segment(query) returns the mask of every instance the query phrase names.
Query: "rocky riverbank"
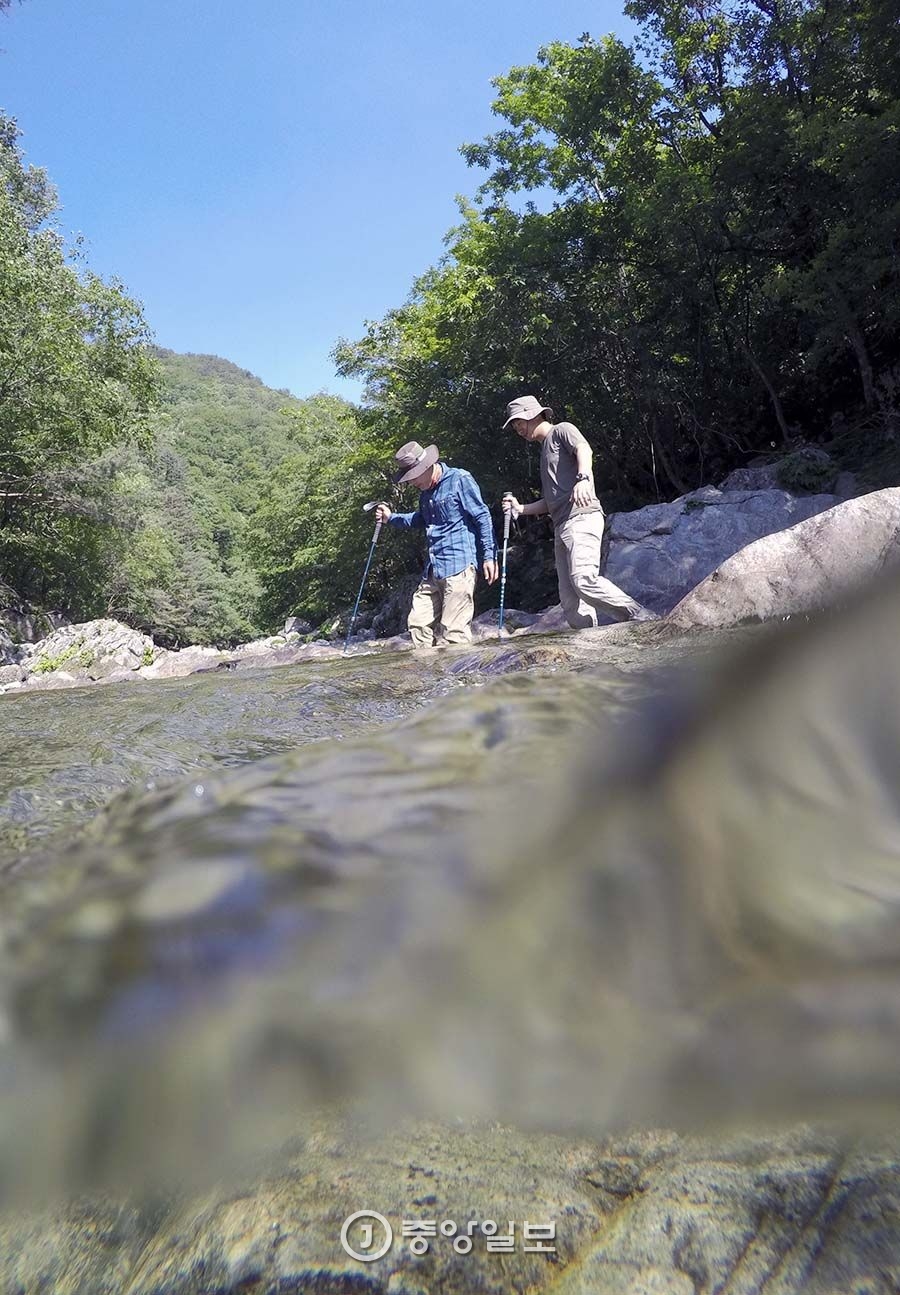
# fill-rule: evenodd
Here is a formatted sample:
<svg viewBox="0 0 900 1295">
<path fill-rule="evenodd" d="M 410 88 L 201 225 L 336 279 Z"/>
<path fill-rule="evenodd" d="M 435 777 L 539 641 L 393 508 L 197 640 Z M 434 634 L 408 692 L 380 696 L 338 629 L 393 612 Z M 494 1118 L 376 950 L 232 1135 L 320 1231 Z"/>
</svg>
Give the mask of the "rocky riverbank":
<svg viewBox="0 0 900 1295">
<path fill-rule="evenodd" d="M 835 495 L 794 496 L 780 489 L 718 490 L 709 487 L 678 500 L 610 517 L 607 569 L 610 578 L 681 629 L 718 628 L 815 611 L 829 605 L 891 563 L 896 556 L 900 531 L 900 488 L 886 489 L 840 502 Z M 59 626 L 37 642 L 13 641 L 8 631 L 0 631 L 0 691 L 28 691 L 179 677 L 202 672 L 267 668 L 344 655 L 343 639 L 338 636 L 311 641 L 288 625 L 285 632 L 232 648 L 196 646 L 172 652 L 157 646 L 150 637 L 112 620 L 96 620 L 84 624 Z M 559 605 L 536 614 L 508 608 L 503 633 L 512 638 L 566 629 Z M 407 635 L 388 638 L 355 637 L 350 647 L 354 653 L 409 650 Z M 472 632 L 475 643 L 497 637 L 497 611 L 490 611 L 476 618 Z"/>
</svg>

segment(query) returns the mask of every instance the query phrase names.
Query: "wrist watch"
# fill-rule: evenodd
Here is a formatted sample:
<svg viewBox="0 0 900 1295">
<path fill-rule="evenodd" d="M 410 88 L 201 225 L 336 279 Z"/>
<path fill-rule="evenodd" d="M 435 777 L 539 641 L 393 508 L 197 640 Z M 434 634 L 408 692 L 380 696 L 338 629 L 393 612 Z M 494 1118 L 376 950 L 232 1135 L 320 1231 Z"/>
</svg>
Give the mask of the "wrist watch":
<svg viewBox="0 0 900 1295">
<path fill-rule="evenodd" d="M 591 479 L 590 474 L 581 473 L 575 476 L 575 482 L 588 481 L 588 483 Z"/>
</svg>

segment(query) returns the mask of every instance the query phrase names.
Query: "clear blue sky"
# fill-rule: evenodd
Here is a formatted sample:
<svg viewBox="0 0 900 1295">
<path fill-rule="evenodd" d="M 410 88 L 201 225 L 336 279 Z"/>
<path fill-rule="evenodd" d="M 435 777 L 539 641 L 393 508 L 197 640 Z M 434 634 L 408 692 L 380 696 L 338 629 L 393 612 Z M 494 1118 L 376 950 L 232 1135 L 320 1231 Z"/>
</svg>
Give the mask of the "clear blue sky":
<svg viewBox="0 0 900 1295">
<path fill-rule="evenodd" d="M 105 277 L 116 275 L 143 304 L 159 344 L 176 350 L 216 353 L 301 396 L 323 388 L 356 398 L 359 388 L 336 378 L 328 353 L 339 336 L 359 337 L 366 322 L 405 300 L 414 278 L 440 258 L 443 235 L 456 221 L 455 194 L 473 195 L 482 174 L 468 169 L 456 149 L 495 130 L 490 79 L 517 64 L 532 62 L 539 47 L 551 40 L 632 30 L 616 4 L 581 0 L 126 0 L 25 0 L 0 18 L 0 107 L 18 120 L 28 161 L 46 168 L 60 194 L 62 232 L 85 235 L 91 267 Z"/>
</svg>

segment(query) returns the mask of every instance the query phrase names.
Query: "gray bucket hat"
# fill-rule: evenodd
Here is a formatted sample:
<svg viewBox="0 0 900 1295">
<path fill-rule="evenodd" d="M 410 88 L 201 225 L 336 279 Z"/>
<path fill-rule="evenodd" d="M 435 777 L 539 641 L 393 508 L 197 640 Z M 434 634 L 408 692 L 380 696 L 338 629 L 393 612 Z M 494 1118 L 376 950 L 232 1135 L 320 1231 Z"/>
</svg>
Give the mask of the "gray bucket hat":
<svg viewBox="0 0 900 1295">
<path fill-rule="evenodd" d="M 538 399 L 530 394 L 513 399 L 506 407 L 506 420 L 503 425 L 503 430 L 515 419 L 529 420 L 540 414 L 544 414 L 552 418 L 553 414 L 552 408 L 542 405 Z"/>
<path fill-rule="evenodd" d="M 401 467 L 394 477 L 395 484 L 402 484 L 422 474 L 437 462 L 439 458 L 439 451 L 435 443 L 424 449 L 418 442 L 409 442 L 404 445 L 396 452 L 395 458 Z"/>
</svg>

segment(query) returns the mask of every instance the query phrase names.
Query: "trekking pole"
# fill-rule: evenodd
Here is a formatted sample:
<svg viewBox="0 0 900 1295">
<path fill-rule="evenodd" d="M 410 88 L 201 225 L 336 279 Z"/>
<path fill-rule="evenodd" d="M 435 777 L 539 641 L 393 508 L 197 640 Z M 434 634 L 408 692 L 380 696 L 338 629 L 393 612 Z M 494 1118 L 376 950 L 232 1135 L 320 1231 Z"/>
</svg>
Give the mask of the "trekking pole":
<svg viewBox="0 0 900 1295">
<path fill-rule="evenodd" d="M 506 583 L 507 553 L 511 520 L 511 509 L 504 509 L 503 546 L 502 551 L 499 618 L 498 623 L 498 636 L 502 633 L 504 621 L 505 591 Z M 510 492 L 506 492 L 503 497 L 504 501 L 512 497 Z"/>
<path fill-rule="evenodd" d="M 350 639 L 356 619 L 360 602 L 374 552 L 382 526 L 382 521 L 376 523 L 362 579 L 346 636 L 343 655 L 347 654 Z M 365 512 L 378 506 L 378 501 L 371 501 L 363 506 Z"/>
</svg>

